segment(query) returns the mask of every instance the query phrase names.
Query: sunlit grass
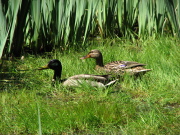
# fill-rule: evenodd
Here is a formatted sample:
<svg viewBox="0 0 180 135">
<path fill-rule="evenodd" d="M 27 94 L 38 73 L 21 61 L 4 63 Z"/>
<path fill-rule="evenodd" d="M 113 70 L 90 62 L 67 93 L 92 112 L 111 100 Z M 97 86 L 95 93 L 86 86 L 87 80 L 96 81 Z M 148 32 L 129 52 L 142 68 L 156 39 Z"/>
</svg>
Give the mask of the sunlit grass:
<svg viewBox="0 0 180 135">
<path fill-rule="evenodd" d="M 151 39 L 133 44 L 129 42 L 123 42 L 116 40 L 110 45 L 111 41 L 94 43 L 83 51 L 74 51 L 70 50 L 68 54 L 62 54 L 58 52 L 52 54 L 52 58 L 39 56 L 33 56 L 27 55 L 23 61 L 18 61 L 13 63 L 7 62 L 6 67 L 6 71 L 11 72 L 17 72 L 17 74 L 13 75 L 16 81 L 11 80 L 9 83 L 0 82 L 1 87 L 0 104 L 0 134 L 38 134 L 40 129 L 42 130 L 42 134 L 61 134 L 65 133 L 76 134 L 83 134 L 90 133 L 98 134 L 102 133 L 107 134 L 179 134 L 180 95 L 179 88 L 180 90 L 179 78 L 180 74 L 179 61 L 180 60 L 179 47 L 180 43 L 173 38 L 161 38 L 157 40 L 151 40 Z M 49 70 L 39 71 L 34 69 L 46 64 L 51 59 L 57 59 L 61 60 L 63 66 L 62 79 L 77 74 L 87 73 L 90 74 L 100 74 L 94 70 L 95 62 L 93 59 L 80 60 L 79 58 L 83 56 L 92 49 L 99 49 L 103 54 L 105 63 L 117 60 L 123 60 L 136 61 L 147 64 L 146 68 L 152 69 L 152 71 L 145 74 L 142 78 L 134 79 L 128 76 L 118 84 L 106 89 L 99 89 L 88 86 L 84 86 L 80 88 L 66 88 L 58 84 L 53 87 L 51 84 L 51 80 L 53 76 L 53 71 Z M 28 70 L 30 71 L 17 71 L 20 70 Z M 39 118 L 41 121 L 41 125 L 38 120 Z M 39 111 L 40 115 L 38 113 L 38 107 Z"/>
</svg>

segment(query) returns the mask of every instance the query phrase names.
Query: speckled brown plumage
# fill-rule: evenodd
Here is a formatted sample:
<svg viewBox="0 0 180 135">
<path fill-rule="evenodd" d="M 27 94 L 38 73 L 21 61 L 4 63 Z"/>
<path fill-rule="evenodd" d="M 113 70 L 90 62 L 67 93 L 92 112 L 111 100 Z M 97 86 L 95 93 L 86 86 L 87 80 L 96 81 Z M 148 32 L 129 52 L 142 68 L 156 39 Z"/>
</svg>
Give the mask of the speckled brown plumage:
<svg viewBox="0 0 180 135">
<path fill-rule="evenodd" d="M 91 50 L 87 55 L 79 59 L 94 58 L 96 60 L 96 64 L 95 69 L 98 70 L 103 70 L 109 73 L 113 73 L 123 75 L 126 73 L 130 74 L 131 75 L 135 75 L 137 76 L 141 74 L 145 74 L 146 72 L 152 70 L 150 69 L 145 69 L 143 66 L 147 65 L 145 64 L 144 64 L 132 61 L 115 61 L 108 63 L 105 65 L 103 63 L 103 58 L 102 53 L 98 50 Z"/>
</svg>

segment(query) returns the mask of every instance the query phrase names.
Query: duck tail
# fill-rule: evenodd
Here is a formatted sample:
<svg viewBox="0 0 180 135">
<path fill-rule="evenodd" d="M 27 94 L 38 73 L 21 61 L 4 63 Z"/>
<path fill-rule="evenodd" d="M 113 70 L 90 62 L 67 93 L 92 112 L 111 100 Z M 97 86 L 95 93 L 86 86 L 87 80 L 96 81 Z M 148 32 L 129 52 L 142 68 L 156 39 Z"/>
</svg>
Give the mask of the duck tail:
<svg viewBox="0 0 180 135">
<path fill-rule="evenodd" d="M 134 72 L 136 73 L 141 73 L 151 71 L 151 69 L 141 69 L 143 70 L 138 70 Z"/>
<path fill-rule="evenodd" d="M 112 81 L 111 81 L 105 85 L 103 86 L 107 87 L 116 83 L 119 79 L 117 79 Z"/>
</svg>

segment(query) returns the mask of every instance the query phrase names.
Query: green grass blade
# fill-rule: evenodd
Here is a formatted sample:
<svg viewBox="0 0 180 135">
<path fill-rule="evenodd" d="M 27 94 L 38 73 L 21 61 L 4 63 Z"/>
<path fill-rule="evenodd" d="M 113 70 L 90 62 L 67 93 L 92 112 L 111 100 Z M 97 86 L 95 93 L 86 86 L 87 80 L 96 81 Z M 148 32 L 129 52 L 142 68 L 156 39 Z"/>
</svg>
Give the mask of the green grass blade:
<svg viewBox="0 0 180 135">
<path fill-rule="evenodd" d="M 157 21 L 156 19 L 157 25 L 156 23 L 157 27 L 157 31 L 161 33 L 162 35 L 163 33 L 163 32 L 165 24 L 165 12 L 166 14 L 165 5 L 165 1 L 161 1 L 157 0 L 156 3 L 156 15 Z"/>
<path fill-rule="evenodd" d="M 37 41 L 39 34 L 40 30 L 39 32 L 41 25 L 41 13 L 40 8 L 41 10 L 40 5 L 41 7 L 40 2 L 40 0 L 33 0 L 31 4 L 32 4 L 31 7 L 31 13 L 32 19 L 33 23 L 32 21 L 33 27 L 33 29 L 34 27 L 33 32 L 34 30 L 32 39 L 34 41 Z"/>
<path fill-rule="evenodd" d="M 93 23 L 94 22 L 90 23 L 92 19 L 93 21 L 93 18 L 95 14 L 95 12 L 99 2 L 99 0 L 93 1 L 95 0 L 89 0 L 88 2 L 87 17 L 85 24 L 85 31 L 83 39 L 83 44 L 84 44 L 87 37 L 87 33 L 88 33 Z"/>
<path fill-rule="evenodd" d="M 10 33 L 10 41 L 9 48 L 8 52 L 10 52 L 11 46 L 13 41 L 15 29 L 17 21 L 17 18 L 18 12 L 21 6 L 22 0 L 18 0 L 16 1 L 11 1 L 9 5 L 9 7 L 12 13 L 12 17 L 13 17 L 11 21 L 12 21 L 12 23 Z M 10 14 L 9 16 L 11 16 Z"/>
<path fill-rule="evenodd" d="M 88 4 L 88 8 L 86 12 L 87 16 L 86 22 L 84 23 L 86 23 L 85 28 L 85 32 L 83 42 L 83 45 L 86 39 L 87 33 L 90 26 L 90 21 L 93 15 L 93 8 L 94 4 L 93 6 L 93 0 L 89 0 Z"/>
<path fill-rule="evenodd" d="M 177 18 L 175 11 L 174 1 L 165 0 L 167 9 L 168 20 L 170 21 L 171 27 L 173 29 L 171 29 L 174 35 L 179 34 L 179 29 L 178 25 Z"/>
<path fill-rule="evenodd" d="M 0 31 L 0 59 L 1 59 L 3 52 L 7 39 L 9 32 L 9 30 L 7 30 L 6 20 L 4 14 L 3 15 L 2 4 L 0 0 L 0 16 L 1 20 Z"/>
<path fill-rule="evenodd" d="M 39 135 L 42 135 L 42 131 L 41 120 L 41 116 L 39 104 L 37 102 L 37 106 L 38 116 L 38 121 L 39 131 Z"/>
<path fill-rule="evenodd" d="M 145 28 L 146 26 L 148 13 L 147 8 L 148 10 L 147 0 L 143 0 L 139 2 L 139 15 L 138 19 L 139 27 L 139 36 L 145 33 Z"/>
</svg>

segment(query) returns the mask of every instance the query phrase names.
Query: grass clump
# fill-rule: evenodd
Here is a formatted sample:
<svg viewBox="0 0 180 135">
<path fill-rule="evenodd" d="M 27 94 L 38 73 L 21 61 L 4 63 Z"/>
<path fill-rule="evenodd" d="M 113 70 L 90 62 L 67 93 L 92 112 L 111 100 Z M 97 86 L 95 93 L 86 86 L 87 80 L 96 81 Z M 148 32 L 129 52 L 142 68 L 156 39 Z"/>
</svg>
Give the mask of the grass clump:
<svg viewBox="0 0 180 135">
<path fill-rule="evenodd" d="M 123 42 L 118 40 L 114 40 L 113 44 L 109 45 L 110 41 L 102 42 L 95 42 L 83 52 L 79 52 L 70 50 L 69 53 L 63 55 L 57 52 L 52 54 L 52 58 L 29 56 L 25 56 L 24 60 L 13 63 L 9 62 L 5 65 L 9 68 L 2 68 L 2 72 L 15 72 L 14 74 L 4 75 L 1 79 L 12 80 L 6 83 L 3 81 L 0 85 L 1 90 L 0 101 L 0 134 L 36 134 L 42 132 L 42 134 L 63 134 L 67 133 L 72 134 L 179 134 L 180 92 L 179 76 L 180 70 L 178 62 L 180 57 L 179 50 L 178 50 L 180 42 L 173 38 L 160 38 L 156 40 L 149 39 L 143 42 L 138 41 L 136 45 L 129 42 Z M 57 59 L 61 60 L 63 66 L 62 79 L 77 74 L 100 74 L 94 68 L 95 64 L 94 60 L 90 59 L 83 61 L 79 59 L 92 49 L 99 49 L 103 54 L 105 63 L 117 60 L 122 60 L 135 61 L 148 64 L 146 67 L 153 70 L 141 78 L 135 79 L 127 76 L 124 80 L 109 88 L 105 89 L 99 89 L 84 85 L 80 88 L 67 88 L 57 84 L 54 88 L 51 84 L 51 80 L 53 76 L 53 71 L 49 70 L 42 71 L 32 70 L 46 64 L 51 59 Z M 18 70 L 32 69 L 28 71 L 18 71 Z"/>
</svg>

